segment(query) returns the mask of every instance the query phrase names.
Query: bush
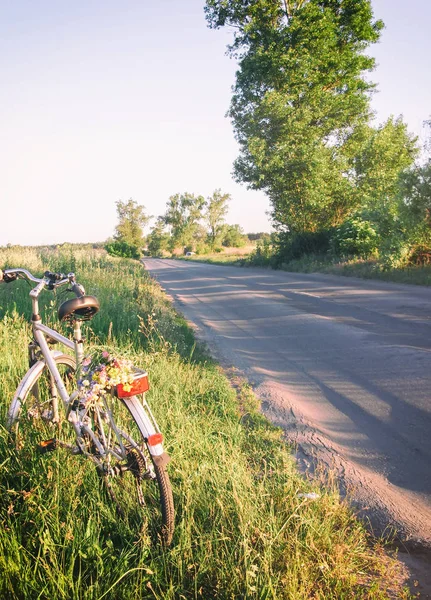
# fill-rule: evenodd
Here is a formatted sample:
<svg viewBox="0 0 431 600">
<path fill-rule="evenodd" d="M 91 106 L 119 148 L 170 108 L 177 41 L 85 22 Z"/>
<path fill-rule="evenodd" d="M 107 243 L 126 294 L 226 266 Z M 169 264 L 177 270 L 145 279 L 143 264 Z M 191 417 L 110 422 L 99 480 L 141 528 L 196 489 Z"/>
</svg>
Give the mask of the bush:
<svg viewBox="0 0 431 600">
<path fill-rule="evenodd" d="M 250 255 L 248 259 L 249 264 L 256 266 L 269 266 L 276 267 L 276 259 L 274 253 L 273 247 L 268 239 L 262 239 L 264 241 L 258 240 L 256 247 Z"/>
<path fill-rule="evenodd" d="M 297 260 L 309 255 L 323 255 L 328 253 L 330 246 L 331 235 L 333 231 L 328 229 L 315 232 L 288 233 L 279 234 L 276 239 L 276 253 L 278 264 L 287 263 L 293 260 Z"/>
<path fill-rule="evenodd" d="M 139 259 L 141 255 L 140 249 L 136 246 L 128 243 L 124 241 L 114 241 L 106 244 L 105 248 L 108 253 L 113 256 L 128 258 Z"/>
<path fill-rule="evenodd" d="M 413 247 L 410 255 L 408 259 L 410 264 L 421 266 L 430 265 L 431 263 L 431 247 L 425 244 L 418 244 Z"/>
<path fill-rule="evenodd" d="M 331 249 L 336 255 L 343 256 L 356 256 L 366 258 L 375 253 L 378 246 L 378 235 L 376 231 L 373 227 L 370 222 L 366 221 L 359 217 L 351 217 L 336 229 L 332 236 L 330 245 Z"/>
</svg>

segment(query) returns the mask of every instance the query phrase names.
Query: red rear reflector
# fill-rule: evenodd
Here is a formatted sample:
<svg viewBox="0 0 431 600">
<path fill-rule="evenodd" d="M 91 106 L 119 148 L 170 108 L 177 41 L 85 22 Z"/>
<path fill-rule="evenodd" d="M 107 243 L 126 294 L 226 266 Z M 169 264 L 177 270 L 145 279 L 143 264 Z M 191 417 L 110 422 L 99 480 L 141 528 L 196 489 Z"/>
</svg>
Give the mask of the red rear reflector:
<svg viewBox="0 0 431 600">
<path fill-rule="evenodd" d="M 130 397 L 135 395 L 144 393 L 149 390 L 148 376 L 144 376 L 136 379 L 129 385 L 125 384 L 117 384 L 117 395 L 121 398 Z M 125 385 L 127 389 L 130 386 L 130 389 L 125 390 L 124 387 Z"/>
<path fill-rule="evenodd" d="M 43 448 L 51 447 L 55 448 L 57 443 L 57 441 L 55 438 L 51 438 L 51 439 L 41 441 L 39 445 Z"/>
<path fill-rule="evenodd" d="M 163 437 L 162 433 L 155 433 L 157 434 L 153 434 L 148 437 L 148 443 L 150 446 L 154 446 L 163 442 Z"/>
</svg>

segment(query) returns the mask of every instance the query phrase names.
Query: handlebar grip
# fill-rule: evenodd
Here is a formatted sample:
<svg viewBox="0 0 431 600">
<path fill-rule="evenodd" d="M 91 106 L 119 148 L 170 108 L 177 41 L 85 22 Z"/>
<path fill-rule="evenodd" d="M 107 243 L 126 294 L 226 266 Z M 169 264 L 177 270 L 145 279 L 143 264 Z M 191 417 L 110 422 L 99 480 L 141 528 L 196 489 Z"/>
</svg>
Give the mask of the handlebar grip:
<svg viewBox="0 0 431 600">
<path fill-rule="evenodd" d="M 0 282 L 2 281 L 5 283 L 9 283 L 15 281 L 17 278 L 17 274 L 15 273 L 9 273 L 0 270 L 1 273 Z"/>
</svg>

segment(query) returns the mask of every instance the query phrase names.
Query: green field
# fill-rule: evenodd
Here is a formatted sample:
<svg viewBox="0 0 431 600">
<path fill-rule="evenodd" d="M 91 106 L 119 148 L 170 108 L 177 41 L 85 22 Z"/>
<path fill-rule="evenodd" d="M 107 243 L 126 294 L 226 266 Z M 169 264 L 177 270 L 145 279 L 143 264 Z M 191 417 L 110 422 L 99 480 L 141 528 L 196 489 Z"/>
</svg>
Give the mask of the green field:
<svg viewBox="0 0 431 600">
<path fill-rule="evenodd" d="M 172 458 L 169 469 L 177 512 L 174 542 L 168 550 L 151 541 L 146 526 L 133 531 L 104 500 L 94 468 L 81 458 L 68 456 L 62 449 L 46 455 L 14 450 L 6 431 L 0 427 L 0 598 L 123 599 L 149 598 L 166 599 L 359 599 L 410 598 L 402 586 L 402 567 L 383 551 L 381 543 L 371 538 L 331 487 L 305 481 L 298 473 L 290 451 L 279 432 L 260 415 L 256 399 L 244 383 L 234 389 L 218 367 L 196 345 L 191 332 L 138 262 L 109 258 L 103 251 L 18 249 L 0 250 L 0 267 L 27 267 L 37 275 L 46 270 L 75 271 L 88 293 L 98 296 L 102 307 L 86 334 L 91 344 L 102 344 L 130 357 L 149 372 L 151 389 L 147 396 L 165 435 L 166 448 Z M 29 314 L 28 284 L 22 282 L 0 285 L 0 420 L 2 424 L 14 389 L 25 370 L 29 328 L 21 314 Z M 54 324 L 55 306 L 63 299 L 46 292 L 45 314 Z M 310 491 L 319 494 L 315 500 L 298 495 Z"/>
</svg>

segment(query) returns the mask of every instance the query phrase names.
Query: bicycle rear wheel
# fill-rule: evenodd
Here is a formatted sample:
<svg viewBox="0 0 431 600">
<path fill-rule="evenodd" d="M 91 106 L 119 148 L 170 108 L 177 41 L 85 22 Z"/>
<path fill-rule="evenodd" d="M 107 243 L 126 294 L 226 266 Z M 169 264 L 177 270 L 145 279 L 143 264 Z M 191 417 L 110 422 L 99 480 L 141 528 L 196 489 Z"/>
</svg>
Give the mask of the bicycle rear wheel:
<svg viewBox="0 0 431 600">
<path fill-rule="evenodd" d="M 174 530 L 174 506 L 171 486 L 164 459 L 151 456 L 145 434 L 139 424 L 139 415 L 143 408 L 141 402 L 134 402 L 134 415 L 129 409 L 126 401 L 107 394 L 102 401 L 87 409 L 81 416 L 87 428 L 85 439 L 87 450 L 92 456 L 97 465 L 106 498 L 114 508 L 115 516 L 125 522 L 127 526 L 133 529 L 139 528 L 142 535 L 150 531 L 150 537 L 160 539 L 165 546 L 171 543 Z"/>
<path fill-rule="evenodd" d="M 166 545 L 171 544 L 174 528 L 174 506 L 171 486 L 163 458 L 153 457 L 150 453 L 145 434 L 140 425 L 143 408 L 141 403 L 134 402 L 134 415 L 127 407 L 128 400 L 123 400 L 107 395 L 102 404 L 95 404 L 87 408 L 75 407 L 70 414 L 78 419 L 83 436 L 77 442 L 74 428 L 66 418 L 62 401 L 59 397 L 51 374 L 46 365 L 40 362 L 33 366 L 21 383 L 13 400 L 8 415 L 8 428 L 15 434 L 16 446 L 21 449 L 55 450 L 58 446 L 69 448 L 75 453 L 82 452 L 96 464 L 109 505 L 114 507 L 115 518 L 120 517 L 130 529 L 143 533 L 150 531 L 153 538 L 158 537 Z M 63 383 L 70 395 L 75 388 L 75 361 L 71 356 L 61 354 L 54 357 Z"/>
<path fill-rule="evenodd" d="M 53 441 L 51 447 L 47 444 L 48 440 L 62 441 L 66 445 L 73 444 L 74 434 L 72 429 L 67 421 L 62 400 L 58 394 L 53 377 L 44 363 L 40 362 L 31 368 L 22 381 L 12 402 L 9 410 L 7 423 L 8 429 L 14 433 L 17 447 L 21 448 L 31 446 L 41 449 L 54 449 L 55 445 Z M 58 354 L 54 359 L 62 381 L 68 393 L 71 394 L 76 386 L 75 375 L 76 366 L 74 358 L 65 354 Z"/>
</svg>

